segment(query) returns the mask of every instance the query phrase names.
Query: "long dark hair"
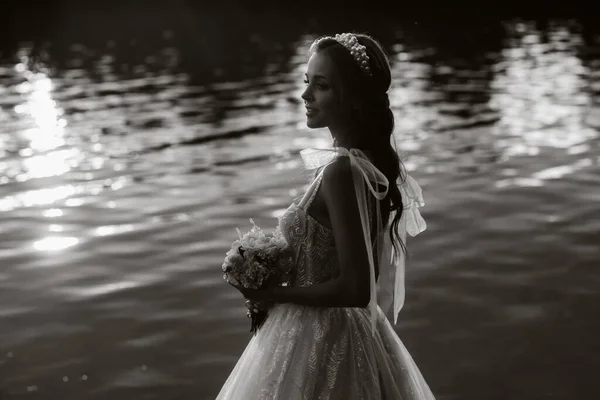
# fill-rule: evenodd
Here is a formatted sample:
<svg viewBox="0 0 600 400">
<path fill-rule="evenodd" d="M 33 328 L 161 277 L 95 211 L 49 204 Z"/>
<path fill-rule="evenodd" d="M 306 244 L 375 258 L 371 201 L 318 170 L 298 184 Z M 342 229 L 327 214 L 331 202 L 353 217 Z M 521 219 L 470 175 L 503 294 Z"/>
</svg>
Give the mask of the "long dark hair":
<svg viewBox="0 0 600 400">
<path fill-rule="evenodd" d="M 390 225 L 389 236 L 395 251 L 395 257 L 399 256 L 398 242 L 406 254 L 406 246 L 397 233 L 397 227 L 403 212 L 402 196 L 396 184 L 405 182 L 406 175 L 403 163 L 391 144 L 392 135 L 394 130 L 394 115 L 390 108 L 388 93 L 391 83 L 391 73 L 389 59 L 381 44 L 369 35 L 354 33 L 360 44 L 366 47 L 371 75 L 366 74 L 348 50 L 331 36 L 324 36 L 315 40 L 310 48 L 309 53 L 320 52 L 327 54 L 333 62 L 340 77 L 341 87 L 335 88 L 341 107 L 347 114 L 345 115 L 349 122 L 346 137 L 334 139 L 334 145 L 365 150 L 372 154 L 374 165 L 385 175 L 389 182 L 388 194 L 382 201 L 382 220 L 387 223 L 391 211 L 397 211 Z"/>
</svg>

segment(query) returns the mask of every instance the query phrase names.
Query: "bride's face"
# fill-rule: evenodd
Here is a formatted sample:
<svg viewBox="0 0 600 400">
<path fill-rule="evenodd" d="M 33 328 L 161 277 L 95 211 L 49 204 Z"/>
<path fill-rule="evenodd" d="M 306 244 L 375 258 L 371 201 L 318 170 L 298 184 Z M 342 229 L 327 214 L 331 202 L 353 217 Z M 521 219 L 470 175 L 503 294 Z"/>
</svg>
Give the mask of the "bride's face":
<svg viewBox="0 0 600 400">
<path fill-rule="evenodd" d="M 306 89 L 301 96 L 305 101 L 307 121 L 308 128 L 320 128 L 325 127 L 332 128 L 341 125 L 342 120 L 342 116 L 338 94 L 339 81 L 335 72 L 335 66 L 327 54 L 316 52 L 309 58 L 305 75 L 305 79 Z"/>
</svg>

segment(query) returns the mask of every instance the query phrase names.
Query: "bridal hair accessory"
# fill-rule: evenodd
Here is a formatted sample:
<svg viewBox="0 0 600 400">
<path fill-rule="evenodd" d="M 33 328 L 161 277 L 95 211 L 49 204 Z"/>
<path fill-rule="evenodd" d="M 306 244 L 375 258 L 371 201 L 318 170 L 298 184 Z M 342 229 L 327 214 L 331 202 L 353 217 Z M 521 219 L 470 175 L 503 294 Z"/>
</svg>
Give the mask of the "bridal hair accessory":
<svg viewBox="0 0 600 400">
<path fill-rule="evenodd" d="M 371 328 L 374 335 L 379 312 L 378 305 L 384 314 L 393 309 L 393 323 L 397 324 L 397 316 L 404 303 L 405 293 L 405 275 L 406 263 L 404 251 L 393 258 L 393 246 L 389 237 L 389 228 L 397 211 L 391 211 L 387 222 L 382 219 L 379 202 L 376 202 L 374 221 L 376 225 L 378 234 L 374 245 L 366 245 L 370 268 L 370 301 L 368 307 L 370 312 Z M 382 172 L 373 165 L 363 151 L 353 148 L 349 150 L 343 147 L 336 147 L 330 148 L 309 148 L 299 151 L 306 169 L 311 170 L 328 164 L 340 156 L 349 157 L 352 169 L 353 178 L 362 225 L 365 243 L 373 244 L 369 221 L 369 205 L 364 186 L 366 182 L 369 191 L 376 199 L 381 200 L 385 198 L 388 192 L 389 181 Z M 426 224 L 418 209 L 424 205 L 422 190 L 416 181 L 411 176 L 407 175 L 403 183 L 397 184 L 402 196 L 402 213 L 397 229 L 397 233 L 406 245 L 407 234 L 414 237 L 426 229 Z M 373 252 L 377 254 L 380 276 L 376 284 L 375 280 L 375 265 Z M 324 168 L 319 172 L 323 174 Z"/>
<path fill-rule="evenodd" d="M 366 47 L 358 42 L 356 36 L 350 33 L 343 33 L 341 34 L 336 34 L 334 38 L 337 42 L 344 46 L 351 54 L 355 60 L 363 70 L 371 77 L 371 73 L 369 63 L 369 58 L 366 52 Z"/>
<path fill-rule="evenodd" d="M 371 76 L 371 72 L 369 64 L 369 58 L 366 52 L 366 48 L 364 45 L 360 44 L 356 36 L 350 33 L 344 33 L 340 34 L 337 34 L 332 38 L 348 50 L 360 67 L 367 75 Z M 315 44 L 322 40 L 326 38 L 331 38 L 327 36 L 317 40 Z"/>
</svg>

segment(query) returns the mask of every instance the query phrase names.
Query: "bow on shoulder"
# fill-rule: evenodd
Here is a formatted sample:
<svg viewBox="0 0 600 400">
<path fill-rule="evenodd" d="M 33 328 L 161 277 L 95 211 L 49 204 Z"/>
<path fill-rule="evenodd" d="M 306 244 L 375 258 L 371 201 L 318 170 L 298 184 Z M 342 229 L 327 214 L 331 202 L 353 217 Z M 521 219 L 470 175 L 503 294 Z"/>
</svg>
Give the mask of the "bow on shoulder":
<svg viewBox="0 0 600 400">
<path fill-rule="evenodd" d="M 353 148 L 349 150 L 343 147 L 336 147 L 332 148 L 309 148 L 301 150 L 300 154 L 303 160 L 305 168 L 308 170 L 316 169 L 333 161 L 339 156 L 346 156 L 350 158 L 351 165 L 362 175 L 371 192 L 377 199 L 381 200 L 385 198 L 388 192 L 389 182 L 386 176 L 378 169 L 374 166 L 366 155 L 362 150 Z M 372 182 L 383 186 L 382 190 L 378 191 Z"/>
<path fill-rule="evenodd" d="M 381 200 L 385 198 L 388 192 L 389 182 L 386 176 L 378 169 L 374 166 L 362 150 L 353 148 L 349 150 L 343 147 L 335 147 L 333 148 L 309 148 L 301 150 L 300 154 L 303 160 L 305 168 L 308 170 L 316 169 L 333 161 L 336 157 L 341 155 L 349 157 L 352 165 L 361 173 L 371 192 L 377 199 Z M 414 178 L 407 174 L 404 182 L 398 186 L 401 194 L 403 206 L 403 214 L 406 214 L 405 220 L 407 233 L 414 237 L 426 229 L 426 223 L 420 213 L 419 208 L 425 205 L 421 188 Z M 379 191 L 373 186 L 373 182 L 383 186 L 383 190 Z"/>
</svg>

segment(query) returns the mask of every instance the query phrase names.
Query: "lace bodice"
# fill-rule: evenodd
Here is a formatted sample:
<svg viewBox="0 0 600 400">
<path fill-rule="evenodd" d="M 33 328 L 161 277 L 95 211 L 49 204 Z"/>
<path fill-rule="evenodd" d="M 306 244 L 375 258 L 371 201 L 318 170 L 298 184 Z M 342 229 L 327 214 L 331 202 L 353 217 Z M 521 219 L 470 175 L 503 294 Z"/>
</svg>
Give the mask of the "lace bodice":
<svg viewBox="0 0 600 400">
<path fill-rule="evenodd" d="M 279 228 L 293 250 L 293 259 L 295 267 L 292 274 L 291 285 L 304 287 L 329 280 L 339 274 L 339 267 L 333 234 L 332 230 L 319 223 L 316 219 L 309 215 L 307 211 L 316 194 L 323 176 L 321 172 L 313 181 L 299 203 L 293 202 L 279 219 Z"/>
<path fill-rule="evenodd" d="M 296 199 L 279 219 L 279 228 L 294 252 L 293 259 L 295 268 L 292 273 L 291 285 L 303 287 L 326 281 L 338 275 L 340 271 L 333 231 L 319 222 L 307 212 L 323 179 L 323 170 L 315 177 L 307 190 L 300 200 Z M 372 213 L 369 211 L 369 222 L 372 223 Z M 368 204 L 372 203 L 368 198 Z"/>
</svg>

